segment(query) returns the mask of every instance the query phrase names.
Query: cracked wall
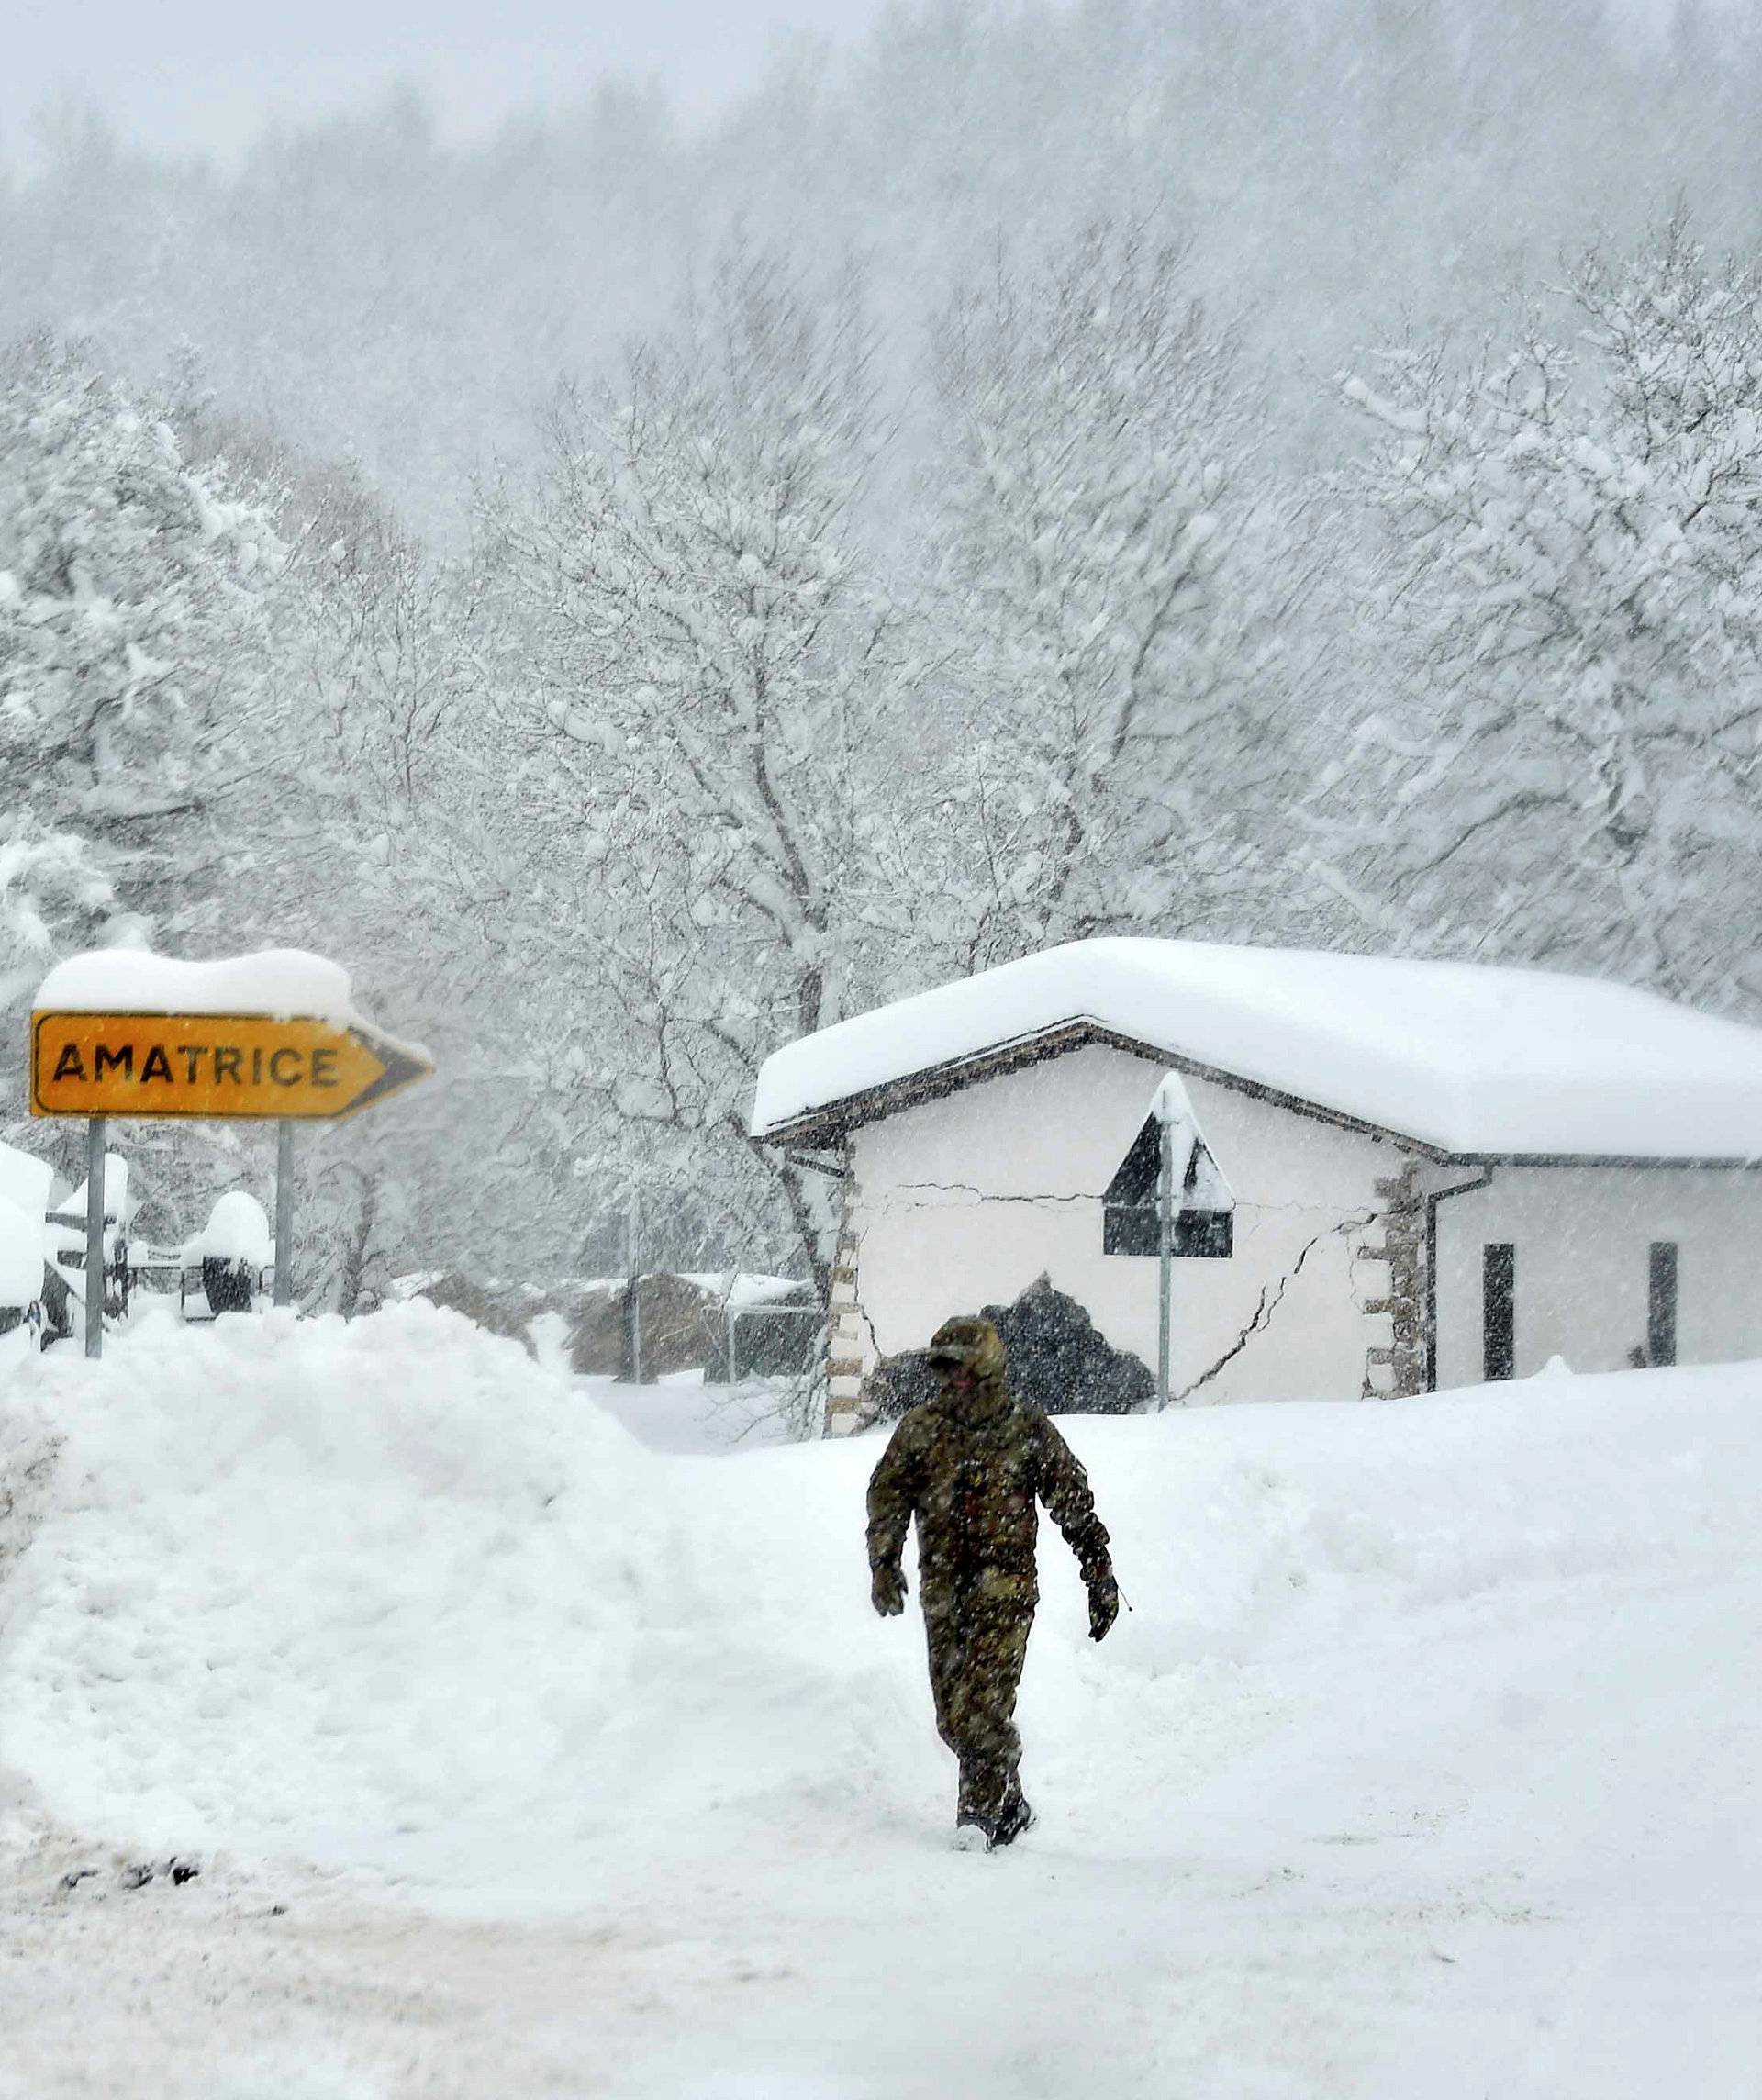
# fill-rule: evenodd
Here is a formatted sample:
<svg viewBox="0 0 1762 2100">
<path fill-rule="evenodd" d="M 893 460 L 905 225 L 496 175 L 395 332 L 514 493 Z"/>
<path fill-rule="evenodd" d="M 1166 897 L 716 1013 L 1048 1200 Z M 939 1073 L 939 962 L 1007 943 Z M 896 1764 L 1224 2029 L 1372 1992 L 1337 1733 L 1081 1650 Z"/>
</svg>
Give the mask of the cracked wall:
<svg viewBox="0 0 1762 2100">
<path fill-rule="evenodd" d="M 834 1305 L 834 1404 L 841 1420 L 879 1353 L 922 1346 L 944 1316 L 1013 1298 L 1042 1274 L 1085 1304 L 1108 1341 L 1155 1365 L 1158 1265 L 1154 1257 L 1103 1255 L 1100 1198 L 1146 1116 L 1163 1068 L 1119 1050 L 1094 1045 L 897 1113 L 854 1133 Z M 1202 1134 L 1236 1197 L 1236 1252 L 1231 1259 L 1176 1262 L 1171 1391 L 1195 1402 L 1361 1396 L 1370 1350 L 1398 1346 L 1383 1273 L 1362 1265 L 1386 1202 L 1377 1185 L 1400 1175 L 1404 1163 L 1396 1145 L 1303 1116 L 1232 1089 L 1196 1078 L 1187 1082 Z"/>
</svg>

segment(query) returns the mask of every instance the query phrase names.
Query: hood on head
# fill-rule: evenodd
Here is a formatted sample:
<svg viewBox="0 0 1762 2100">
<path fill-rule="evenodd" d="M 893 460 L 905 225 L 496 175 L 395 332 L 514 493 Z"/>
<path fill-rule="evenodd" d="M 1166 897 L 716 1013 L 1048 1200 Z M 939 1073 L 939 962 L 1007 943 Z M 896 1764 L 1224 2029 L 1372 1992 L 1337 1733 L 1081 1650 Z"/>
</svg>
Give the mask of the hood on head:
<svg viewBox="0 0 1762 2100">
<path fill-rule="evenodd" d="M 1006 1351 L 1000 1335 L 991 1321 L 976 1316 L 958 1316 L 944 1322 L 933 1335 L 925 1357 L 931 1372 L 945 1382 L 961 1369 L 970 1371 L 976 1380 L 988 1383 L 1001 1379 L 1006 1367 Z"/>
</svg>

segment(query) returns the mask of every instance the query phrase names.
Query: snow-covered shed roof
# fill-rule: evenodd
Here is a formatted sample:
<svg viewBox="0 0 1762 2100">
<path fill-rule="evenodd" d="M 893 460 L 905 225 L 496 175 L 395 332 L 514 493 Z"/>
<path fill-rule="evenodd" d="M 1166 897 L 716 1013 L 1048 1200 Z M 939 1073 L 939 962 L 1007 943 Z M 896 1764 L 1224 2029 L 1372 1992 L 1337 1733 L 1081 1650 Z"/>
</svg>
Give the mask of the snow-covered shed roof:
<svg viewBox="0 0 1762 2100">
<path fill-rule="evenodd" d="M 1123 937 L 1068 944 L 858 1016 L 789 1044 L 768 1058 L 758 1076 L 753 1134 L 795 1143 L 820 1143 L 909 1103 L 1091 1042 L 1111 1043 L 1167 1064 L 1412 1141 L 1444 1157 L 1762 1161 L 1762 1033 L 1609 981 L 1533 969 Z"/>
</svg>

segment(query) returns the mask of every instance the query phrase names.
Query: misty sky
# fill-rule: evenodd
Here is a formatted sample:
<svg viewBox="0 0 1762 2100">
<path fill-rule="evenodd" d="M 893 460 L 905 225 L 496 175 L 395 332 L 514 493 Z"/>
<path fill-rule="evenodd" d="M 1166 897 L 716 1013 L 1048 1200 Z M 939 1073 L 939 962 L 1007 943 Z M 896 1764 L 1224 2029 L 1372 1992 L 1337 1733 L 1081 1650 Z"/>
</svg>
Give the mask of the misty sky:
<svg viewBox="0 0 1762 2100">
<path fill-rule="evenodd" d="M 664 75 L 685 110 L 699 113 L 753 83 L 777 35 L 808 32 L 848 39 L 879 14 L 884 0 L 300 0 L 299 6 L 247 6 L 217 0 L 5 0 L 5 63 L 0 65 L 0 155 L 10 161 L 29 151 L 26 128 L 31 114 L 69 91 L 106 107 L 128 140 L 161 150 L 229 152 L 251 137 L 271 116 L 307 117 L 362 103 L 402 79 L 423 89 L 452 136 L 476 136 L 514 108 L 565 99 L 582 85 L 610 72 Z"/>
</svg>

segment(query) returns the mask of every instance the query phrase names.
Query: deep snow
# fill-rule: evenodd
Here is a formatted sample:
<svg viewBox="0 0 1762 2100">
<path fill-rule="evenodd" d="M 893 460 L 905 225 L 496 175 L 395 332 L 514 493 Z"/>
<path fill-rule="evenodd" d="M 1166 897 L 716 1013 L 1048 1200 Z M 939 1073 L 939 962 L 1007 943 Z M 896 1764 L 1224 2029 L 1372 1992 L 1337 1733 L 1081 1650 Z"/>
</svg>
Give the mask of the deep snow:
<svg viewBox="0 0 1762 2100">
<path fill-rule="evenodd" d="M 860 1504 L 875 1438 L 716 1459 L 644 1451 L 574 1383 L 430 1305 L 408 1304 L 361 1322 L 144 1319 L 95 1367 L 63 1351 L 20 1366 L 0 1402 L 0 1464 L 12 1482 L 36 1459 L 35 1536 L 0 1589 L 0 1757 L 24 1791 L 1 1842 L 17 1921 L 0 1973 L 0 2094 L 96 2091 L 125 2062 L 132 2092 L 334 2100 L 515 2092 L 758 2100 L 947 2095 L 1567 2096 L 1754 2095 L 1762 2061 L 1762 1842 L 1752 1736 L 1762 1677 L 1762 1375 L 1756 1368 L 1550 1379 L 1420 1402 L 1198 1410 L 1154 1420 L 1073 1419 L 1134 1610 L 1101 1648 L 1082 1639 L 1082 1592 L 1055 1534 L 1021 1715 L 1042 1826 L 1012 1857 L 970 1860 L 945 1850 L 953 1772 L 931 1732 L 917 1628 L 869 1614 Z M 208 1862 L 191 1890 L 117 1893 L 105 1849 Z M 105 1872 L 68 1893 L 58 1871 L 89 1853 Z"/>
</svg>

